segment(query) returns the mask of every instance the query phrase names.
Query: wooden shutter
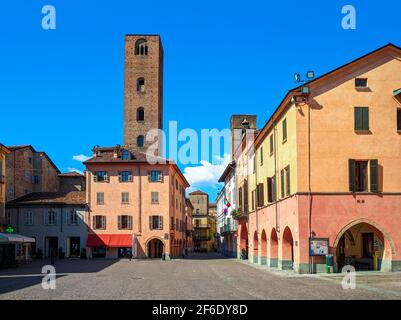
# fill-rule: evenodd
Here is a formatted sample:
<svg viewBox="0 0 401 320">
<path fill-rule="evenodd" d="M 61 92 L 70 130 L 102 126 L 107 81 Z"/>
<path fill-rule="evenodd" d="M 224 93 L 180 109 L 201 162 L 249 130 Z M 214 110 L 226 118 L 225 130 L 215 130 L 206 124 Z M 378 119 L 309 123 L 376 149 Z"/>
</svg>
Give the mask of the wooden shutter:
<svg viewBox="0 0 401 320">
<path fill-rule="evenodd" d="M 152 221 L 153 223 L 152 217 L 153 216 L 149 216 L 149 229 L 152 230 L 153 230 L 153 224 Z"/>
<path fill-rule="evenodd" d="M 261 183 L 259 184 L 258 185 L 258 207 L 260 207 L 264 206 L 264 185 L 265 184 Z"/>
<path fill-rule="evenodd" d="M 362 115 L 359 107 L 355 107 L 354 110 L 354 130 L 361 130 L 362 126 Z"/>
<path fill-rule="evenodd" d="M 96 229 L 96 216 L 93 216 L 92 219 L 92 227 L 95 231 Z"/>
<path fill-rule="evenodd" d="M 122 216 L 118 216 L 118 229 L 121 230 L 122 226 Z"/>
<path fill-rule="evenodd" d="M 105 231 L 106 227 L 106 216 L 102 216 L 102 229 L 104 229 Z"/>
<path fill-rule="evenodd" d="M 273 191 L 272 178 L 267 178 L 267 191 L 268 203 L 272 203 L 273 201 Z"/>
<path fill-rule="evenodd" d="M 369 109 L 368 107 L 364 107 L 363 109 L 362 107 L 362 124 L 363 130 L 369 130 Z"/>
<path fill-rule="evenodd" d="M 277 200 L 277 192 L 276 187 L 277 189 L 276 175 L 274 175 L 272 179 L 273 187 L 273 202 Z"/>
<path fill-rule="evenodd" d="M 286 181 L 287 185 L 286 186 L 287 195 L 288 197 L 291 193 L 290 182 L 290 167 L 288 166 L 286 170 Z"/>
<path fill-rule="evenodd" d="M 132 230 L 132 216 L 128 216 L 128 229 L 131 230 Z"/>
<path fill-rule="evenodd" d="M 281 197 L 283 198 L 285 195 L 285 185 L 284 170 L 281 170 Z"/>
<path fill-rule="evenodd" d="M 370 192 L 374 192 L 377 193 L 378 191 L 378 160 L 370 160 Z"/>
<path fill-rule="evenodd" d="M 163 182 L 163 172 L 161 171 L 159 171 L 158 177 L 158 181 L 161 182 Z"/>
<path fill-rule="evenodd" d="M 163 216 L 159 216 L 159 229 L 162 230 L 163 228 Z"/>
<path fill-rule="evenodd" d="M 94 182 L 97 182 L 98 181 L 97 177 L 98 178 L 96 170 L 94 173 L 93 171 L 94 178 Z"/>
<path fill-rule="evenodd" d="M 350 159 L 349 162 L 349 189 L 351 192 L 355 192 L 356 190 L 356 185 L 355 170 L 355 160 Z"/>
<path fill-rule="evenodd" d="M 151 171 L 148 171 L 148 181 L 151 182 Z"/>
</svg>

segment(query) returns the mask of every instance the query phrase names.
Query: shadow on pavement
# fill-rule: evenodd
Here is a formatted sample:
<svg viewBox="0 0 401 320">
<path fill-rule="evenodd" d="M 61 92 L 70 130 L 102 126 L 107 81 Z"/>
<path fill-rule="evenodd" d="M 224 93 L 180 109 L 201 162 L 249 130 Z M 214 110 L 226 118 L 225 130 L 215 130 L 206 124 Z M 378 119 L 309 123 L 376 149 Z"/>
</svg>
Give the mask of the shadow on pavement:
<svg viewBox="0 0 401 320">
<path fill-rule="evenodd" d="M 45 274 L 42 274 L 42 267 L 46 265 L 50 265 L 50 259 L 44 259 L 42 260 L 36 260 L 30 264 L 22 265 L 18 267 L 10 269 L 4 269 L 0 270 L 0 294 L 9 292 L 40 284 Z M 55 260 L 56 275 L 57 274 L 56 278 L 60 278 L 72 273 L 96 273 L 120 261 L 116 259 L 114 260 L 105 259 L 77 260 L 64 259 L 66 260 Z"/>
</svg>

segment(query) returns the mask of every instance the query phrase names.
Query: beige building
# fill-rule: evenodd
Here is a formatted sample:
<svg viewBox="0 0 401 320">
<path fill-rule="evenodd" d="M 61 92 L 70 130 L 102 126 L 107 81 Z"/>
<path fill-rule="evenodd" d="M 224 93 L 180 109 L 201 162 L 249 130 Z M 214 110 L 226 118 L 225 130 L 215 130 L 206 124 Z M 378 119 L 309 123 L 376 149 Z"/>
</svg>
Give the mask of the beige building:
<svg viewBox="0 0 401 320">
<path fill-rule="evenodd" d="M 215 236 L 216 230 L 216 205 L 212 205 L 210 211 L 209 202 L 209 198 L 208 194 L 202 191 L 198 190 L 189 194 L 189 198 L 194 208 L 193 213 L 193 225 L 194 231 L 193 235 L 194 249 L 195 252 L 211 252 L 215 250 L 216 246 Z"/>
</svg>

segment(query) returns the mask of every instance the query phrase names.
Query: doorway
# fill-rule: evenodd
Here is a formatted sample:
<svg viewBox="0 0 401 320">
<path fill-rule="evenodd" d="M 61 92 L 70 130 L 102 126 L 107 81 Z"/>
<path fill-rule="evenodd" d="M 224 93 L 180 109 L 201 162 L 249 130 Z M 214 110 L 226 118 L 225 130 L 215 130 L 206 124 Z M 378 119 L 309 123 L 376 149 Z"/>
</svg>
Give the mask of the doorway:
<svg viewBox="0 0 401 320">
<path fill-rule="evenodd" d="M 148 242 L 148 255 L 147 253 L 148 258 L 162 258 L 162 257 L 164 250 L 164 245 L 162 241 L 158 239 L 152 239 L 152 240 Z"/>
<path fill-rule="evenodd" d="M 52 250 L 55 257 L 58 255 L 58 237 L 45 237 L 45 245 L 46 257 L 50 257 L 50 253 Z"/>
<path fill-rule="evenodd" d="M 69 256 L 72 257 L 79 257 L 80 255 L 80 237 L 70 237 L 69 252 L 70 253 Z"/>
</svg>

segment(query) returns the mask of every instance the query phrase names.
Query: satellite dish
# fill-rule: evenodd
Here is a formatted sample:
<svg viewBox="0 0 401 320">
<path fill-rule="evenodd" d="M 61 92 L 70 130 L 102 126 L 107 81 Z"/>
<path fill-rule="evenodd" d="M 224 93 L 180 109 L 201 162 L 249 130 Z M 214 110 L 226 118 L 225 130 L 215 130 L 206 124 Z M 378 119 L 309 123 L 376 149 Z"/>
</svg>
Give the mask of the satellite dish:
<svg viewBox="0 0 401 320">
<path fill-rule="evenodd" d="M 314 71 L 308 71 L 306 75 L 307 77 L 307 79 L 311 80 L 315 78 L 315 74 Z"/>
<path fill-rule="evenodd" d="M 296 82 L 301 82 L 301 77 L 299 73 L 295 73 L 294 76 Z"/>
</svg>

